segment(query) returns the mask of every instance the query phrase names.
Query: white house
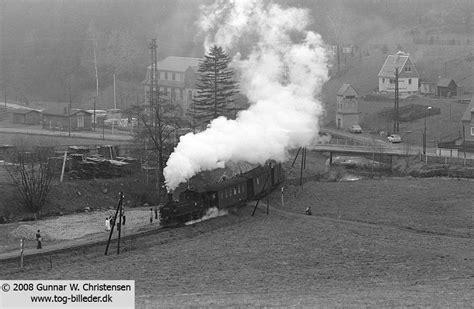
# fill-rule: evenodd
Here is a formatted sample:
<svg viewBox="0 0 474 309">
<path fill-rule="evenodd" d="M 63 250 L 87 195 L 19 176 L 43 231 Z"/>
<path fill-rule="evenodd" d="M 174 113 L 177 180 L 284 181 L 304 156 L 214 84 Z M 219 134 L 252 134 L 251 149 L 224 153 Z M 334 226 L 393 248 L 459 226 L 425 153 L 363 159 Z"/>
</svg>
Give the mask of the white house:
<svg viewBox="0 0 474 309">
<path fill-rule="evenodd" d="M 378 75 L 379 85 L 379 92 L 395 93 L 395 74 L 397 68 L 398 70 L 398 88 L 400 96 L 411 94 L 418 93 L 419 89 L 419 75 L 413 63 L 409 58 L 409 54 L 400 51 L 393 55 L 389 55 L 386 59 Z"/>
</svg>

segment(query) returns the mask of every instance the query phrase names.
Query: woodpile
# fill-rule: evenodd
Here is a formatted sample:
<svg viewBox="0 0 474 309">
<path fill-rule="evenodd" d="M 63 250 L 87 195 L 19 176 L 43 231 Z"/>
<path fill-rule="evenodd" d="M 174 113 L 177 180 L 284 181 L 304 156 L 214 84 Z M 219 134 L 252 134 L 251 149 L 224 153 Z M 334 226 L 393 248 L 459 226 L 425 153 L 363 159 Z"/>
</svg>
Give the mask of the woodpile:
<svg viewBox="0 0 474 309">
<path fill-rule="evenodd" d="M 81 179 L 104 178 L 109 178 L 122 177 L 131 174 L 131 170 L 133 165 L 128 162 L 116 160 L 108 160 L 103 158 L 99 156 L 93 156 L 89 157 L 85 157 L 85 160 L 79 161 L 74 161 L 73 167 L 69 173 L 69 179 Z M 133 161 L 130 158 L 129 161 Z"/>
</svg>

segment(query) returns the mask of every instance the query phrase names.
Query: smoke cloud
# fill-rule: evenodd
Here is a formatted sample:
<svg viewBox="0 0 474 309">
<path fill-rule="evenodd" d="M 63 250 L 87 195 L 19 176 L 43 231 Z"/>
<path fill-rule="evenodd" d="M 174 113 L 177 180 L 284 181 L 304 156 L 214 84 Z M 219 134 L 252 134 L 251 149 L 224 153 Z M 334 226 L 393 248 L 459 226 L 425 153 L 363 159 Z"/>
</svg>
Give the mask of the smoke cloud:
<svg viewBox="0 0 474 309">
<path fill-rule="evenodd" d="M 227 215 L 228 213 L 228 211 L 224 209 L 225 210 L 219 210 L 218 208 L 214 207 L 209 209 L 208 209 L 206 213 L 203 217 L 199 219 L 186 222 L 185 225 L 191 225 L 200 222 L 208 220 L 212 218 L 214 218 Z"/>
<path fill-rule="evenodd" d="M 239 72 L 241 91 L 249 98 L 251 105 L 248 110 L 240 112 L 234 121 L 221 117 L 213 120 L 205 131 L 195 134 L 190 133 L 181 137 L 179 143 L 170 157 L 164 170 L 165 181 L 168 189 L 173 190 L 180 184 L 201 171 L 223 168 L 228 161 L 245 161 L 262 164 L 270 158 L 281 162 L 288 158 L 288 150 L 304 146 L 308 146 L 318 138 L 319 126 L 319 118 L 323 112 L 322 105 L 316 98 L 328 76 L 328 55 L 319 34 L 305 30 L 309 23 L 309 17 L 306 10 L 297 8 L 282 8 L 278 4 L 250 1 L 218 1 L 210 6 L 202 8 L 203 12 L 200 21 L 201 30 L 208 34 L 205 41 L 205 46 L 219 45 L 229 50 L 235 48 L 240 39 L 250 36 L 258 40 L 249 55 L 244 58 L 238 52 L 233 58 L 232 64 Z"/>
</svg>

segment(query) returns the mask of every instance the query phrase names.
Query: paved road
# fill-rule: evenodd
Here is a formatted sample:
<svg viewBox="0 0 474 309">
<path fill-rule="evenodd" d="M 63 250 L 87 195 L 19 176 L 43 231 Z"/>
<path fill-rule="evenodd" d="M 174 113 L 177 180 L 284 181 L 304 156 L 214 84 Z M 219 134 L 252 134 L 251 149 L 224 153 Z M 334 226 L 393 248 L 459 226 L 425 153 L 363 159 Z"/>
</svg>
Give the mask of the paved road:
<svg viewBox="0 0 474 309">
<path fill-rule="evenodd" d="M 78 138 L 82 138 L 102 140 L 115 141 L 130 141 L 134 138 L 128 133 L 122 132 L 112 135 L 110 132 L 106 132 L 105 131 L 103 135 L 101 130 L 94 132 L 71 132 L 71 133 L 63 131 L 55 131 L 45 130 L 40 128 L 34 127 L 23 127 L 25 128 L 17 127 L 10 128 L 6 127 L 0 127 L 0 133 L 15 134 L 39 135 L 44 136 L 56 136 Z"/>
</svg>

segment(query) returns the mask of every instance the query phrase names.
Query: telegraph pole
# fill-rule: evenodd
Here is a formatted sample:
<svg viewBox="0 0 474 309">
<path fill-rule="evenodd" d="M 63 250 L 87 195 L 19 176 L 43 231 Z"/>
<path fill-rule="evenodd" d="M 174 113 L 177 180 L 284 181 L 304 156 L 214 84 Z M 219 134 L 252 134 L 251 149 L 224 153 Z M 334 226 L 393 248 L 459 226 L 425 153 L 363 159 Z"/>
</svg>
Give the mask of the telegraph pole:
<svg viewBox="0 0 474 309">
<path fill-rule="evenodd" d="M 398 133 L 399 131 L 399 93 L 398 74 L 398 68 L 396 68 L 395 71 L 395 85 L 394 104 L 394 125 L 393 129 L 394 133 Z"/>
<path fill-rule="evenodd" d="M 96 95 L 94 99 L 94 133 L 96 130 L 96 125 L 97 127 L 96 118 L 96 102 L 98 98 L 99 94 L 99 85 L 98 72 L 97 65 L 96 48 L 97 42 L 94 36 L 93 42 L 93 46 L 94 64 L 95 69 L 96 85 Z"/>
<path fill-rule="evenodd" d="M 69 138 L 71 135 L 71 115 L 70 113 L 72 102 L 71 89 L 71 85 L 69 85 L 69 97 L 68 114 L 68 121 L 69 123 L 68 128 L 68 132 Z"/>
<path fill-rule="evenodd" d="M 150 96 L 149 98 L 150 108 L 154 107 L 155 103 L 154 97 L 155 87 L 156 64 L 156 54 L 157 50 L 156 39 L 152 39 L 152 40 L 150 44 L 151 56 L 151 60 L 150 81 Z"/>
<path fill-rule="evenodd" d="M 96 130 L 96 125 L 97 127 L 96 118 L 96 101 L 97 97 L 94 97 L 94 102 L 93 100 L 94 107 L 93 105 L 94 109 L 94 116 L 93 114 L 94 119 L 93 124 L 94 122 L 94 133 Z"/>
<path fill-rule="evenodd" d="M 163 126 L 161 116 L 161 107 L 159 86 L 157 82 L 158 75 L 157 64 L 157 46 L 156 39 L 152 39 L 149 47 L 151 51 L 151 59 L 150 82 L 150 110 L 155 114 L 149 116 L 152 116 L 153 122 L 150 124 L 156 137 L 153 137 L 155 145 L 158 149 L 158 179 L 156 185 L 158 193 L 159 202 L 161 198 L 162 188 L 161 184 L 163 177 L 164 158 L 163 155 L 163 132 L 162 128 Z"/>
<path fill-rule="evenodd" d="M 4 36 L 5 32 L 5 20 L 6 0 L 2 1 L 2 11 L 1 20 L 2 18 L 0 40 L 2 40 L 2 42 L 0 45 L 0 50 L 1 58 L 0 69 L 2 76 L 2 83 L 4 95 L 4 99 L 5 109 L 7 109 L 7 91 L 6 82 L 6 67 L 5 55 L 6 51 L 3 46 L 4 46 L 5 42 Z"/>
</svg>

